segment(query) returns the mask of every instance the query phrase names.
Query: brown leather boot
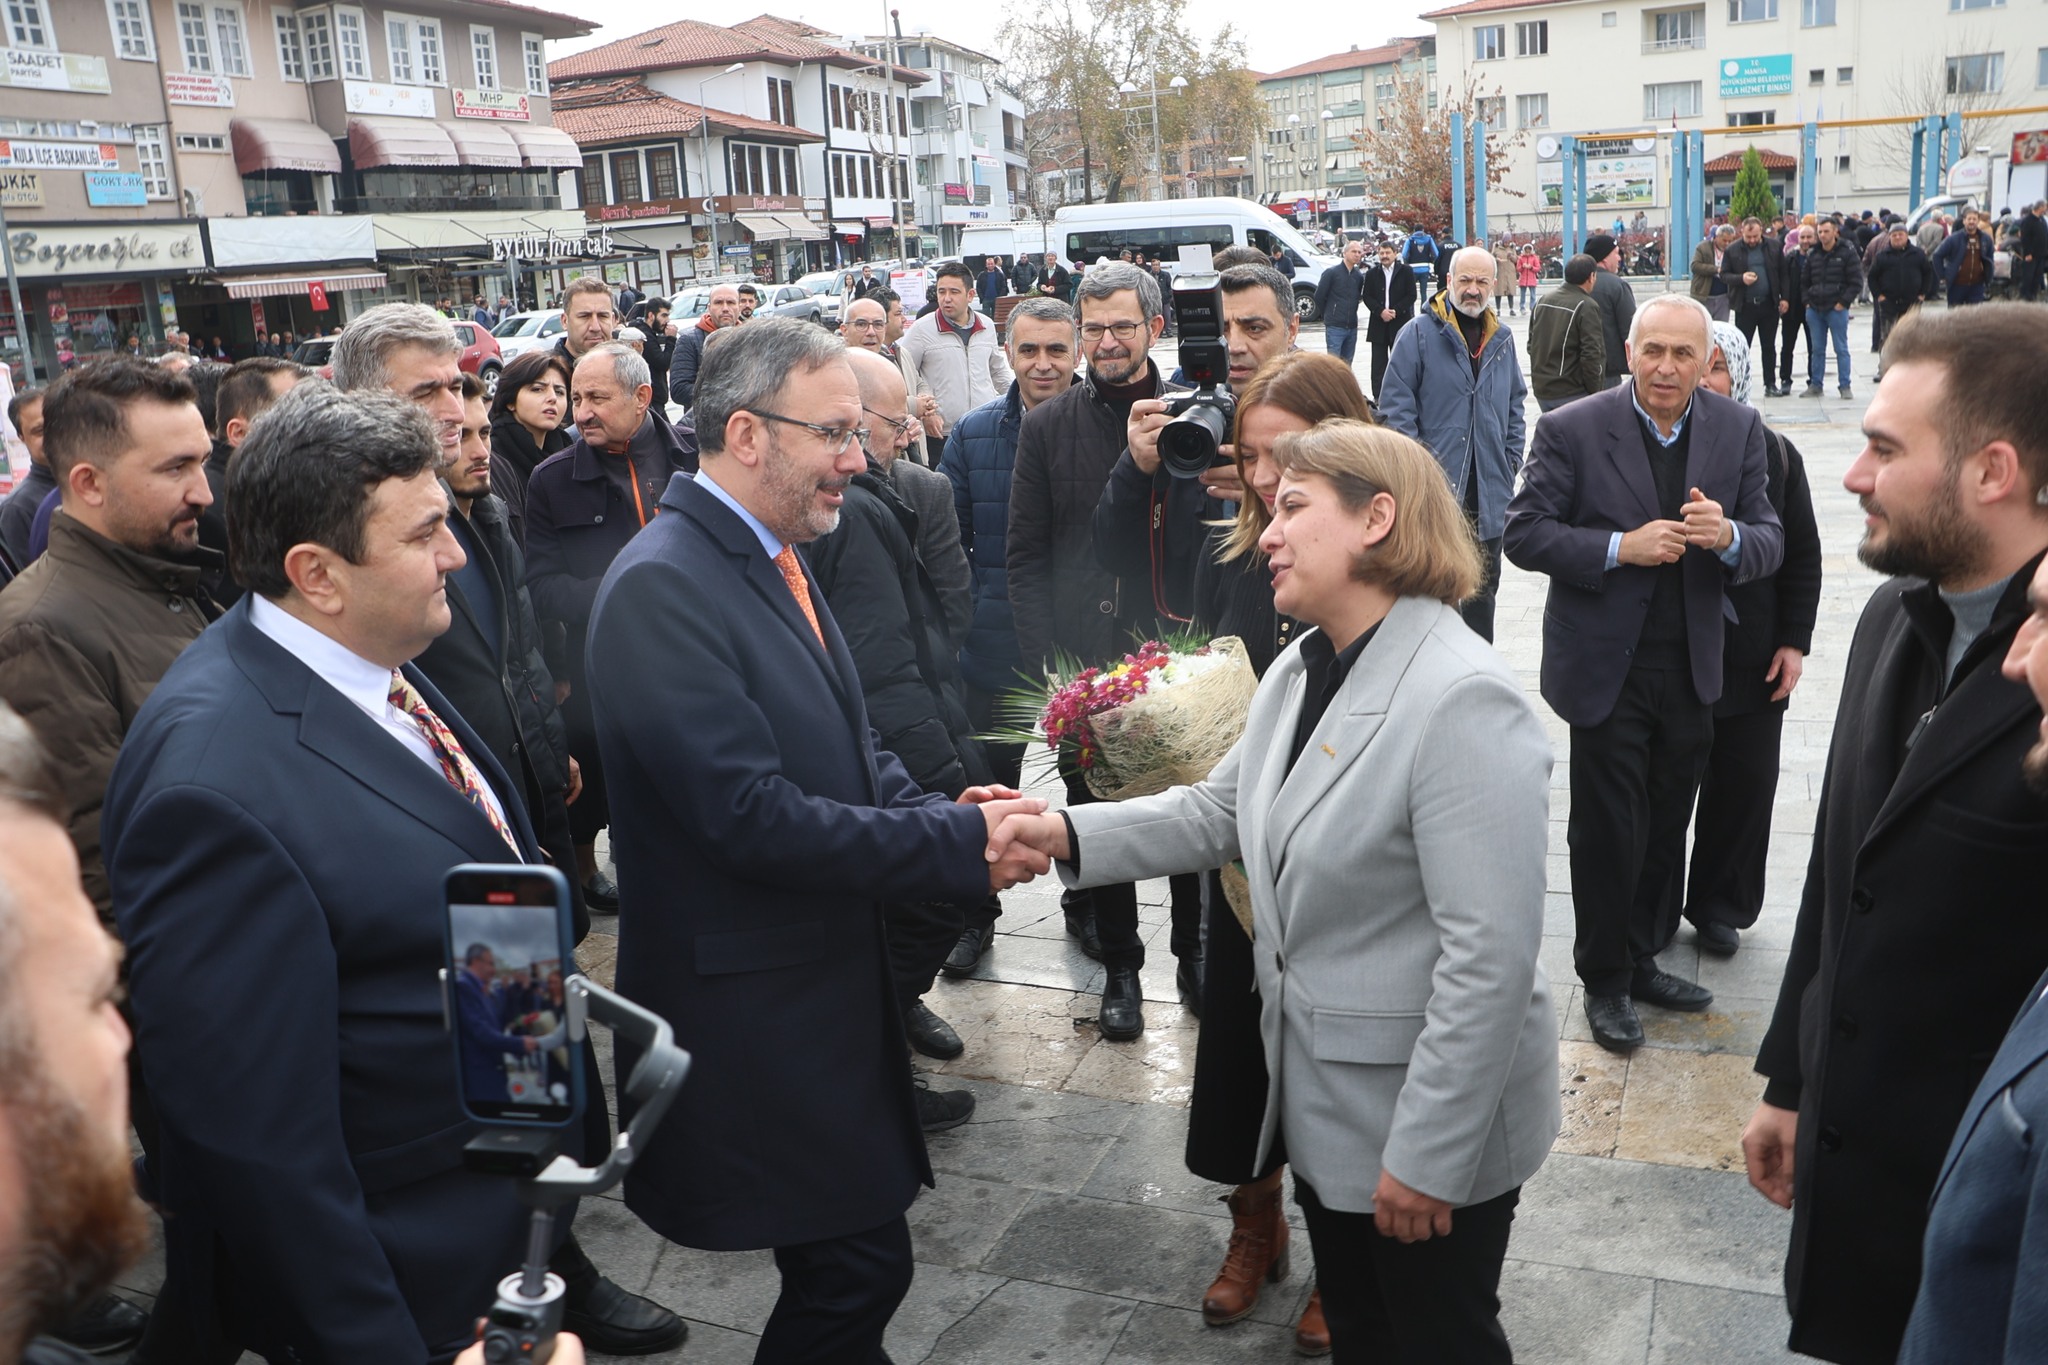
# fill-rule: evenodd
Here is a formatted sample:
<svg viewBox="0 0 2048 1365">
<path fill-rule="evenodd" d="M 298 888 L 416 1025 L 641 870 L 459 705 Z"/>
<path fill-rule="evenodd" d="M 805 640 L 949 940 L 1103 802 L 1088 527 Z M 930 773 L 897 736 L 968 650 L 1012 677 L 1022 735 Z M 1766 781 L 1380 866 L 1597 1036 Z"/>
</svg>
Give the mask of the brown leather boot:
<svg viewBox="0 0 2048 1365">
<path fill-rule="evenodd" d="M 1319 1357 L 1329 1355 L 1332 1350 L 1331 1337 L 1323 1314 L 1319 1289 L 1311 1294 L 1295 1332 L 1295 1352 L 1305 1357 Z"/>
<path fill-rule="evenodd" d="M 1233 1228 L 1222 1269 L 1203 1297 L 1202 1312 L 1207 1325 L 1220 1326 L 1236 1322 L 1254 1311 L 1263 1283 L 1279 1283 L 1289 1273 L 1287 1248 L 1290 1230 L 1285 1217 L 1279 1178 L 1258 1185 L 1242 1186 L 1226 1200 L 1232 1214 Z"/>
</svg>

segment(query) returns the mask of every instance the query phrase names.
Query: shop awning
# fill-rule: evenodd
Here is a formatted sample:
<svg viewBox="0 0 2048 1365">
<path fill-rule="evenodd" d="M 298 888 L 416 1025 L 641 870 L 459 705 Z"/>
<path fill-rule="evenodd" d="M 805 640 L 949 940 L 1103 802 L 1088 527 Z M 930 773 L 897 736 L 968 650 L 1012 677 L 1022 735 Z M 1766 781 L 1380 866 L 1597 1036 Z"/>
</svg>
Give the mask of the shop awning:
<svg viewBox="0 0 2048 1365">
<path fill-rule="evenodd" d="M 582 152 L 572 137 L 561 129 L 546 125 L 520 125 L 509 129 L 527 167 L 580 168 L 583 164 Z"/>
<path fill-rule="evenodd" d="M 836 233 L 843 236 L 864 236 L 866 231 L 865 224 L 856 220 L 837 220 L 832 225 L 832 230 Z"/>
<path fill-rule="evenodd" d="M 303 121 L 236 118 L 229 121 L 229 136 L 239 174 L 252 174 L 264 171 L 304 171 L 339 175 L 343 163 L 333 137 L 316 125 Z"/>
<path fill-rule="evenodd" d="M 364 116 L 349 119 L 348 131 L 352 160 L 357 170 L 385 167 L 456 166 L 461 164 L 457 149 L 443 125 L 430 120 Z"/>
<path fill-rule="evenodd" d="M 756 242 L 779 240 L 797 240 L 801 241 L 824 240 L 828 234 L 823 227 L 798 214 L 750 213 L 738 213 L 734 215 L 735 223 L 748 231 Z"/>
<path fill-rule="evenodd" d="M 522 151 L 508 130 L 498 125 L 475 121 L 461 123 L 441 122 L 437 126 L 453 141 L 462 166 L 520 168 L 523 164 Z"/>
<path fill-rule="evenodd" d="M 387 284 L 387 276 L 380 272 L 353 272 L 280 277 L 266 277 L 223 280 L 231 298 L 259 298 L 307 295 L 310 284 L 319 283 L 328 293 L 336 292 L 381 289 Z"/>
</svg>

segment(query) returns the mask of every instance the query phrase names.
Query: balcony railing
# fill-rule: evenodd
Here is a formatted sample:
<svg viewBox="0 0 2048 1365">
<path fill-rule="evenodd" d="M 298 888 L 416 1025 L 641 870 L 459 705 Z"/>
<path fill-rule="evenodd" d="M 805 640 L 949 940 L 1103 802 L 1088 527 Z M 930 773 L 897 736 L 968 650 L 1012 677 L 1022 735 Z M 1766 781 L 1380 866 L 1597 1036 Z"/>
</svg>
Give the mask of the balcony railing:
<svg viewBox="0 0 2048 1365">
<path fill-rule="evenodd" d="M 1705 34 L 1694 34 L 1645 40 L 1642 44 L 1642 53 L 1646 55 L 1651 54 L 1699 49 L 1705 46 Z"/>
<path fill-rule="evenodd" d="M 1024 140 L 1020 137 L 1006 134 L 1003 139 L 1004 150 L 1021 154 L 1025 151 Z"/>
</svg>

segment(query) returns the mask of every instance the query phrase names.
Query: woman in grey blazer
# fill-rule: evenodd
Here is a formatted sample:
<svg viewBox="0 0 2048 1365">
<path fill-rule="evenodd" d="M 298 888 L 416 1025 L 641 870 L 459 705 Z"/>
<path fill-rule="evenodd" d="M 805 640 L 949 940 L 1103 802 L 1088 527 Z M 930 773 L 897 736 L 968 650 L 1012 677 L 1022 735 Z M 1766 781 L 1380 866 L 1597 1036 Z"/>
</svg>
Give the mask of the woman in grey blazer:
<svg viewBox="0 0 2048 1365">
<path fill-rule="evenodd" d="M 1520 1185 L 1540 1166 L 1558 1130 L 1557 1021 L 1538 955 L 1542 926 L 1551 749 L 1515 675 L 1453 610 L 1477 585 L 1480 561 L 1467 524 L 1427 450 L 1404 436 L 1354 421 L 1333 420 L 1275 443 L 1283 479 L 1261 547 L 1273 568 L 1276 609 L 1315 627 L 1285 651 L 1261 680 L 1243 738 L 1205 782 L 1145 798 L 1009 820 L 991 852 L 1016 839 L 1051 854 L 1071 887 L 1154 877 L 1242 858 L 1253 899 L 1254 958 L 1270 1084 L 1258 1157 L 1282 1150 L 1294 1168 L 1337 1362 L 1510 1362 L 1498 1315 L 1498 1282 Z"/>
</svg>

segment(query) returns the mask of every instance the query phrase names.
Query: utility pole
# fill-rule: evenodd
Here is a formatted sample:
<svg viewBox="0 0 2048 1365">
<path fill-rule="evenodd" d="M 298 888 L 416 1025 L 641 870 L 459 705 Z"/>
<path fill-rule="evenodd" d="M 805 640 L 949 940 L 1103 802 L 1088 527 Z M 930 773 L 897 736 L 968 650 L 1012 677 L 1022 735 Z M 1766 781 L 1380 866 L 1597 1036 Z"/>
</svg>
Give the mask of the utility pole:
<svg viewBox="0 0 2048 1365">
<path fill-rule="evenodd" d="M 29 339 L 28 321 L 23 304 L 12 250 L 6 243 L 8 230 L 4 208 L 0 208 L 0 258 L 4 258 L 8 294 L 15 321 L 16 339 L 21 352 L 25 387 L 36 384 L 36 374 Z"/>
</svg>

